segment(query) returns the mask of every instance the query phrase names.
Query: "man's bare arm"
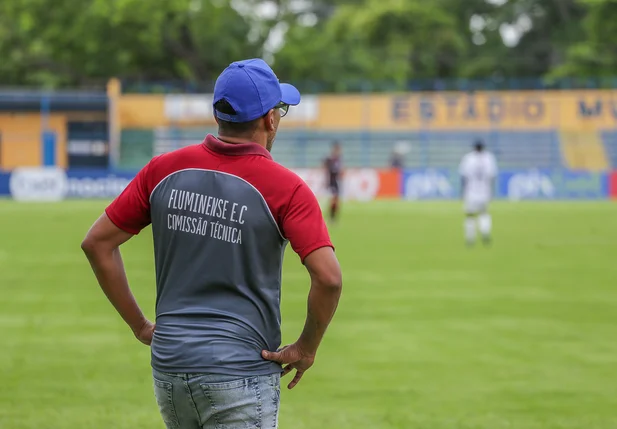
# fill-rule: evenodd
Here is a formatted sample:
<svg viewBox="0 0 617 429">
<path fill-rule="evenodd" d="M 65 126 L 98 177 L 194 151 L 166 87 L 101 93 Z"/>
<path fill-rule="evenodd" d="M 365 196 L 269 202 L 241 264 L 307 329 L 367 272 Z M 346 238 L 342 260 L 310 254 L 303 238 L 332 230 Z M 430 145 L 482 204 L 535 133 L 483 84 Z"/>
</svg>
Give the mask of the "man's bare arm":
<svg viewBox="0 0 617 429">
<path fill-rule="evenodd" d="M 297 343 L 303 351 L 311 355 L 315 355 L 323 337 L 336 311 L 342 290 L 342 275 L 340 266 L 332 248 L 324 247 L 308 255 L 305 259 L 305 265 L 311 277 L 311 286 L 308 298 L 307 316 L 304 328 Z"/>
<path fill-rule="evenodd" d="M 137 303 L 129 287 L 120 251 L 119 246 L 130 239 L 133 235 L 122 230 L 112 223 L 105 213 L 91 227 L 82 243 L 81 247 L 88 259 L 101 288 L 109 300 L 123 319 L 129 326 L 137 338 L 145 344 L 150 344 L 154 327 L 146 318 Z"/>
<path fill-rule="evenodd" d="M 332 248 L 324 247 L 313 252 L 306 257 L 304 262 L 311 277 L 311 287 L 308 298 L 307 317 L 303 331 L 296 342 L 276 352 L 264 350 L 262 354 L 263 358 L 282 364 L 287 364 L 283 369 L 283 376 L 296 368 L 296 374 L 287 387 L 291 389 L 296 386 L 301 379 L 305 371 L 313 365 L 317 350 L 330 323 L 336 311 L 342 290 L 342 276 L 340 266 Z"/>
</svg>

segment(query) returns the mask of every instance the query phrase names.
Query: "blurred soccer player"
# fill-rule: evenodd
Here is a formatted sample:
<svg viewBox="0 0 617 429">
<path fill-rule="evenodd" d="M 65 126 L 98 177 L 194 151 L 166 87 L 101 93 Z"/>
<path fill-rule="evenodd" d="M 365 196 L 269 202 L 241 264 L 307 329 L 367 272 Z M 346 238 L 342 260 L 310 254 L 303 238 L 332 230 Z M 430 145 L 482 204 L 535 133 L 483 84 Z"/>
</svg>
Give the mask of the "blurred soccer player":
<svg viewBox="0 0 617 429">
<path fill-rule="evenodd" d="M 339 211 L 340 201 L 340 178 L 342 170 L 341 148 L 339 142 L 335 142 L 332 144 L 331 155 L 324 160 L 324 165 L 326 172 L 326 181 L 328 189 L 330 193 L 330 203 L 329 218 L 331 222 L 335 222 Z"/>
<path fill-rule="evenodd" d="M 167 429 L 254 428 L 276 428 L 278 423 L 280 378 L 295 369 L 295 375 L 288 387 L 293 388 L 313 364 L 318 347 L 336 309 L 341 291 L 341 273 L 318 202 L 308 185 L 295 174 L 273 161 L 270 153 L 281 117 L 301 101 L 299 92 L 291 85 L 281 84 L 269 66 L 260 59 L 232 63 L 219 77 L 214 88 L 214 115 L 219 127 L 217 137 L 208 134 L 204 142 L 153 158 L 92 226 L 82 245 L 102 289 L 138 339 L 151 347 L 151 361 L 155 395 Z M 280 312 L 282 257 L 288 241 L 299 256 L 311 278 L 307 316 L 303 331 L 296 342 L 281 349 Z M 150 224 L 153 232 L 156 274 L 156 325 L 147 320 L 131 293 L 118 247 Z"/>
<path fill-rule="evenodd" d="M 466 242 L 469 246 L 475 243 L 477 235 L 476 224 L 485 244 L 489 244 L 491 240 L 492 221 L 491 216 L 488 212 L 489 204 L 492 198 L 494 183 L 497 173 L 497 164 L 494 155 L 486 150 L 482 141 L 478 140 L 474 145 L 474 150 L 463 157 L 459 167 L 465 215 L 466 215 L 464 226 Z"/>
</svg>

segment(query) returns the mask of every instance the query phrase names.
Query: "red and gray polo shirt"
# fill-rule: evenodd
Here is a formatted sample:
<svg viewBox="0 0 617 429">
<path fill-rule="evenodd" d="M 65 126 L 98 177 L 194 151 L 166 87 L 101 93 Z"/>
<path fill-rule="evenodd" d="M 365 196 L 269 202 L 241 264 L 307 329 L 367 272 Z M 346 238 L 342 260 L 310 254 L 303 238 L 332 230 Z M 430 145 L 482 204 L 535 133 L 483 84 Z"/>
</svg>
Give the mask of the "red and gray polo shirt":
<svg viewBox="0 0 617 429">
<path fill-rule="evenodd" d="M 168 372 L 204 372 L 243 376 L 268 374 L 280 371 L 280 365 L 261 359 L 261 349 L 275 351 L 281 344 L 280 323 L 280 307 L 282 263 L 287 241 L 302 260 L 316 249 L 332 245 L 318 202 L 309 187 L 294 173 L 273 161 L 269 151 L 256 144 L 225 144 L 209 134 L 204 142 L 155 157 L 141 170 L 125 190 L 107 207 L 106 212 L 112 222 L 127 233 L 136 234 L 152 223 L 156 272 L 156 328 L 152 344 L 152 364 L 155 369 Z"/>
</svg>

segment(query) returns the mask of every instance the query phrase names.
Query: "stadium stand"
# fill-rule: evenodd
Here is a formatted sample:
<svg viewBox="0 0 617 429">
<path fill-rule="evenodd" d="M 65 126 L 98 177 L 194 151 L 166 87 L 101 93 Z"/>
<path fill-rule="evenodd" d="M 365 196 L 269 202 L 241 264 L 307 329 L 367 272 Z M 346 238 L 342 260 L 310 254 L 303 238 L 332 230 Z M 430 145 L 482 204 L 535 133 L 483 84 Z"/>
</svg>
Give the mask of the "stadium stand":
<svg viewBox="0 0 617 429">
<path fill-rule="evenodd" d="M 551 131 L 520 132 L 516 131 L 484 132 L 465 131 L 396 133 L 368 133 L 356 132 L 338 133 L 314 132 L 304 131 L 300 137 L 297 132 L 281 133 L 273 151 L 276 159 L 283 164 L 298 167 L 313 167 L 318 166 L 329 150 L 332 141 L 337 140 L 342 146 L 346 165 L 352 167 L 384 167 L 388 165 L 395 145 L 400 142 L 406 142 L 410 150 L 405 157 L 405 167 L 452 167 L 458 165 L 462 155 L 470 150 L 475 139 L 482 138 L 490 149 L 495 153 L 504 168 L 542 168 L 559 167 L 563 165 L 557 132 Z"/>
<path fill-rule="evenodd" d="M 405 156 L 405 167 L 453 167 L 457 165 L 462 155 L 469 151 L 474 140 L 481 138 L 497 156 L 503 168 L 547 168 L 563 166 L 563 162 L 558 133 L 554 131 L 431 131 L 376 133 L 357 131 L 340 132 L 300 130 L 280 130 L 272 154 L 278 162 L 289 167 L 307 168 L 319 166 L 327 155 L 333 141 L 339 141 L 342 145 L 346 167 L 388 167 L 395 146 L 403 142 L 408 146 L 408 152 Z M 147 130 L 123 130 L 121 165 L 127 169 L 144 165 L 152 156 L 201 141 L 206 134 L 216 132 L 211 128 L 159 128 L 153 131 Z"/>
<path fill-rule="evenodd" d="M 560 140 L 563 153 L 565 166 L 573 170 L 602 171 L 609 168 L 609 161 L 606 154 L 605 146 L 598 132 L 587 130 L 570 130 L 560 132 Z"/>
<path fill-rule="evenodd" d="M 601 132 L 602 141 L 604 142 L 604 146 L 606 151 L 607 157 L 610 163 L 613 167 L 617 168 L 617 130 L 607 130 Z"/>
</svg>

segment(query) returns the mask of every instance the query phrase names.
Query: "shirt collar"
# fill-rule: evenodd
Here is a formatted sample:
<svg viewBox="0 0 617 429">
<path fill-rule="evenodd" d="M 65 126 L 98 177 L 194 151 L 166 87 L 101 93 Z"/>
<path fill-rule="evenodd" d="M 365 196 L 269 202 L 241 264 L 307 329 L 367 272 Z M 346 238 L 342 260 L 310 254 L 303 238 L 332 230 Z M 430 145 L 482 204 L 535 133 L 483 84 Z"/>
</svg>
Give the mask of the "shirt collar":
<svg viewBox="0 0 617 429">
<path fill-rule="evenodd" d="M 208 133 L 203 143 L 204 146 L 214 152 L 225 155 L 236 156 L 250 155 L 263 156 L 271 160 L 273 159 L 269 151 L 259 144 L 253 143 L 227 143 L 223 142 L 212 135 Z"/>
</svg>

